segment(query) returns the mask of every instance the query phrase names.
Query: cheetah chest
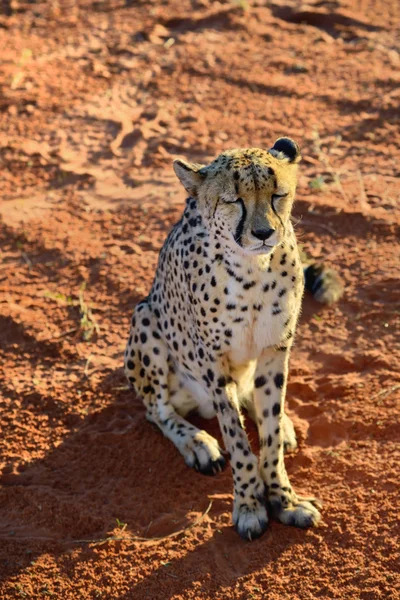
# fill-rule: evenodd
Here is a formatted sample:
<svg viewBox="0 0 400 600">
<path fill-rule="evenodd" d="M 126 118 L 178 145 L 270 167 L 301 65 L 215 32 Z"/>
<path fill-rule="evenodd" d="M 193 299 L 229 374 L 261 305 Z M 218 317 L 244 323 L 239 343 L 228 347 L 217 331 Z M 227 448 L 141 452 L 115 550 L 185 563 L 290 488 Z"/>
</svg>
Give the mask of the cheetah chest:
<svg viewBox="0 0 400 600">
<path fill-rule="evenodd" d="M 259 273 L 255 275 L 244 277 L 238 274 L 234 277 L 223 278 L 221 273 L 219 280 L 224 280 L 224 296 L 221 300 L 221 311 L 219 317 L 220 326 L 218 332 L 221 338 L 221 350 L 228 354 L 231 362 L 237 366 L 258 358 L 265 348 L 284 345 L 293 335 L 300 308 L 303 286 L 302 272 L 300 268 L 292 268 L 290 275 L 285 270 L 283 276 L 275 271 Z"/>
</svg>

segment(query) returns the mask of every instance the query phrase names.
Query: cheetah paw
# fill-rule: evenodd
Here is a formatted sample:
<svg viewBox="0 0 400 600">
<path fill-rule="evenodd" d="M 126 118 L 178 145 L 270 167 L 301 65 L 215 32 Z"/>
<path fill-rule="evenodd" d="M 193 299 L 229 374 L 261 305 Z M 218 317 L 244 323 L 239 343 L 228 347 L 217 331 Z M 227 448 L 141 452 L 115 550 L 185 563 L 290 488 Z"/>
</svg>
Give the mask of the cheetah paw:
<svg viewBox="0 0 400 600">
<path fill-rule="evenodd" d="M 215 475 L 223 470 L 225 463 L 225 459 L 223 455 L 216 439 L 204 431 L 199 431 L 184 447 L 182 451 L 186 464 L 190 467 L 205 475 Z"/>
<path fill-rule="evenodd" d="M 235 505 L 232 518 L 234 526 L 236 530 L 242 538 L 247 539 L 251 541 L 261 536 L 266 530 L 268 523 L 268 518 L 265 506 L 260 502 L 256 501 L 256 505 L 253 507 L 246 504 L 241 504 Z"/>
<path fill-rule="evenodd" d="M 320 502 L 314 498 L 305 498 L 299 497 L 286 507 L 284 507 L 279 499 L 270 498 L 269 503 L 272 515 L 278 520 L 284 524 L 299 527 L 304 529 L 317 525 L 321 518 L 318 508 L 322 508 Z"/>
</svg>

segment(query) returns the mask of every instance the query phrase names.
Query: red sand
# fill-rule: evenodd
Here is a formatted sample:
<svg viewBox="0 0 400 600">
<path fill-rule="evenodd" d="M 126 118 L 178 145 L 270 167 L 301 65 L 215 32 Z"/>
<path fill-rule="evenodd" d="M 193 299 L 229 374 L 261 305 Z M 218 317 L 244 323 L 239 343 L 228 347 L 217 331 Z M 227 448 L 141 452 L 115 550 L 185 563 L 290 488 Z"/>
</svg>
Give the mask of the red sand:
<svg viewBox="0 0 400 600">
<path fill-rule="evenodd" d="M 0 92 L 0 155 L 2 170 L 0 213 L 0 354 L 2 374 L 0 381 L 1 430 L 0 451 L 0 598 L 203 600 L 258 599 L 279 600 L 400 598 L 398 499 L 399 447 L 399 255 L 399 160 L 400 6 L 397 0 L 353 0 L 311 3 L 254 1 L 241 3 L 198 0 L 75 2 L 13 2 L 14 14 L 6 15 L 8 3 L 0 4 Z M 307 297 L 293 353 L 287 404 L 298 433 L 299 450 L 285 460 L 295 488 L 316 494 L 324 503 L 322 526 L 305 532 L 273 523 L 261 539 L 250 544 L 240 539 L 231 526 L 232 483 L 230 469 L 213 479 L 188 470 L 175 448 L 145 420 L 142 405 L 126 388 L 121 361 L 133 305 L 149 291 L 160 245 L 182 209 L 184 197 L 172 173 L 171 162 L 176 155 L 204 162 L 228 146 L 266 146 L 285 133 L 300 142 L 304 154 L 295 213 L 299 239 L 310 256 L 336 266 L 346 283 L 346 297 L 337 305 L 326 309 Z M 111 535 L 156 537 L 169 534 L 196 522 L 213 499 L 205 519 L 181 535 L 159 542 L 109 541 L 100 545 L 78 540 L 101 540 Z M 80 321 L 86 305 L 93 311 L 88 323 Z M 219 437 L 217 422 L 204 423 L 210 432 Z"/>
</svg>

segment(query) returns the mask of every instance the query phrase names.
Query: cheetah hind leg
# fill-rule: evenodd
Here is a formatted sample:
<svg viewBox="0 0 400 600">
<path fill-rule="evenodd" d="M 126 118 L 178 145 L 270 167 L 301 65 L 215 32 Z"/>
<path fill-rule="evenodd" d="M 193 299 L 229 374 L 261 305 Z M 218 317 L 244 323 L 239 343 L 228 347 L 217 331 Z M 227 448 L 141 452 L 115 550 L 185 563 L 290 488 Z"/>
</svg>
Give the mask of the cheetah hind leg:
<svg viewBox="0 0 400 600">
<path fill-rule="evenodd" d="M 147 303 L 143 302 L 136 310 L 125 355 L 125 373 L 128 379 L 133 385 L 138 395 L 142 398 L 147 410 L 146 417 L 161 430 L 165 437 L 172 441 L 184 458 L 187 465 L 206 475 L 213 475 L 221 471 L 225 464 L 225 460 L 217 441 L 205 431 L 197 428 L 176 412 L 172 402 L 169 385 L 168 349 L 158 333 L 156 321 Z"/>
<path fill-rule="evenodd" d="M 212 404 L 209 400 L 207 394 L 205 397 L 206 401 L 200 402 L 196 395 L 196 390 L 189 389 L 187 382 L 184 377 L 180 377 L 175 370 L 169 374 L 168 384 L 170 392 L 170 400 L 177 413 L 183 417 L 186 417 L 189 413 L 194 412 L 204 419 L 213 419 L 216 415 L 216 411 Z"/>
</svg>

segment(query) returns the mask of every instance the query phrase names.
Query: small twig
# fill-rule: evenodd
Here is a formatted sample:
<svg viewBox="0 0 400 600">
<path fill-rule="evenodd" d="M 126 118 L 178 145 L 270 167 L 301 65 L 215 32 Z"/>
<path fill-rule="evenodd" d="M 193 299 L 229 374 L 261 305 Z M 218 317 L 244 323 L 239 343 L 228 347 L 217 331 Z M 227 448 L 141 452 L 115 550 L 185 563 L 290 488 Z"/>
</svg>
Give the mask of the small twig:
<svg viewBox="0 0 400 600">
<path fill-rule="evenodd" d="M 95 318 L 93 317 L 92 310 L 89 304 L 85 302 L 84 295 L 84 291 L 87 283 L 83 282 L 80 288 L 79 293 L 79 304 L 81 316 L 80 327 L 83 333 L 83 336 L 86 342 L 91 338 L 94 331 L 99 335 L 100 331 L 100 328 Z"/>
<path fill-rule="evenodd" d="M 30 259 L 26 253 L 22 251 L 21 254 L 22 257 L 28 266 L 29 269 L 31 269 L 33 265 L 32 261 Z"/>
<path fill-rule="evenodd" d="M 56 336 L 52 336 L 38 340 L 38 341 L 43 342 L 45 342 L 53 340 L 57 340 L 63 337 L 65 337 L 72 333 L 76 332 L 78 329 L 78 327 L 74 327 L 74 328 L 68 330 Z"/>
<path fill-rule="evenodd" d="M 88 370 L 91 359 L 93 355 L 93 353 L 91 353 L 88 358 L 85 365 L 84 372 L 84 374 L 87 378 L 88 374 Z"/>
<path fill-rule="evenodd" d="M 0 535 L 0 539 L 10 541 L 44 541 L 67 544 L 79 544 L 83 543 L 87 544 L 100 545 L 113 541 L 130 542 L 147 542 L 154 543 L 176 537 L 188 531 L 201 523 L 210 511 L 214 500 L 210 500 L 210 503 L 205 511 L 196 521 L 184 528 L 170 534 L 164 536 L 148 538 L 139 536 L 120 536 L 122 535 L 109 536 L 105 538 L 95 539 L 62 540 L 58 540 L 54 538 L 48 537 L 23 536 L 19 537 L 10 535 Z M 124 531 L 125 527 L 120 530 Z"/>
<path fill-rule="evenodd" d="M 145 533 L 145 537 L 146 537 L 149 530 L 153 522 L 154 521 L 150 521 L 146 529 Z"/>
<path fill-rule="evenodd" d="M 326 165 L 329 170 L 330 171 L 334 181 L 336 184 L 343 198 L 346 202 L 347 204 L 348 200 L 348 197 L 345 191 L 341 182 L 340 177 L 337 171 L 334 170 L 331 166 L 329 160 L 327 159 Z"/>
<path fill-rule="evenodd" d="M 390 394 L 400 388 L 400 384 L 397 384 L 388 389 L 381 390 L 381 391 L 370 398 L 370 400 L 374 400 L 382 396 L 386 396 Z"/>
</svg>

